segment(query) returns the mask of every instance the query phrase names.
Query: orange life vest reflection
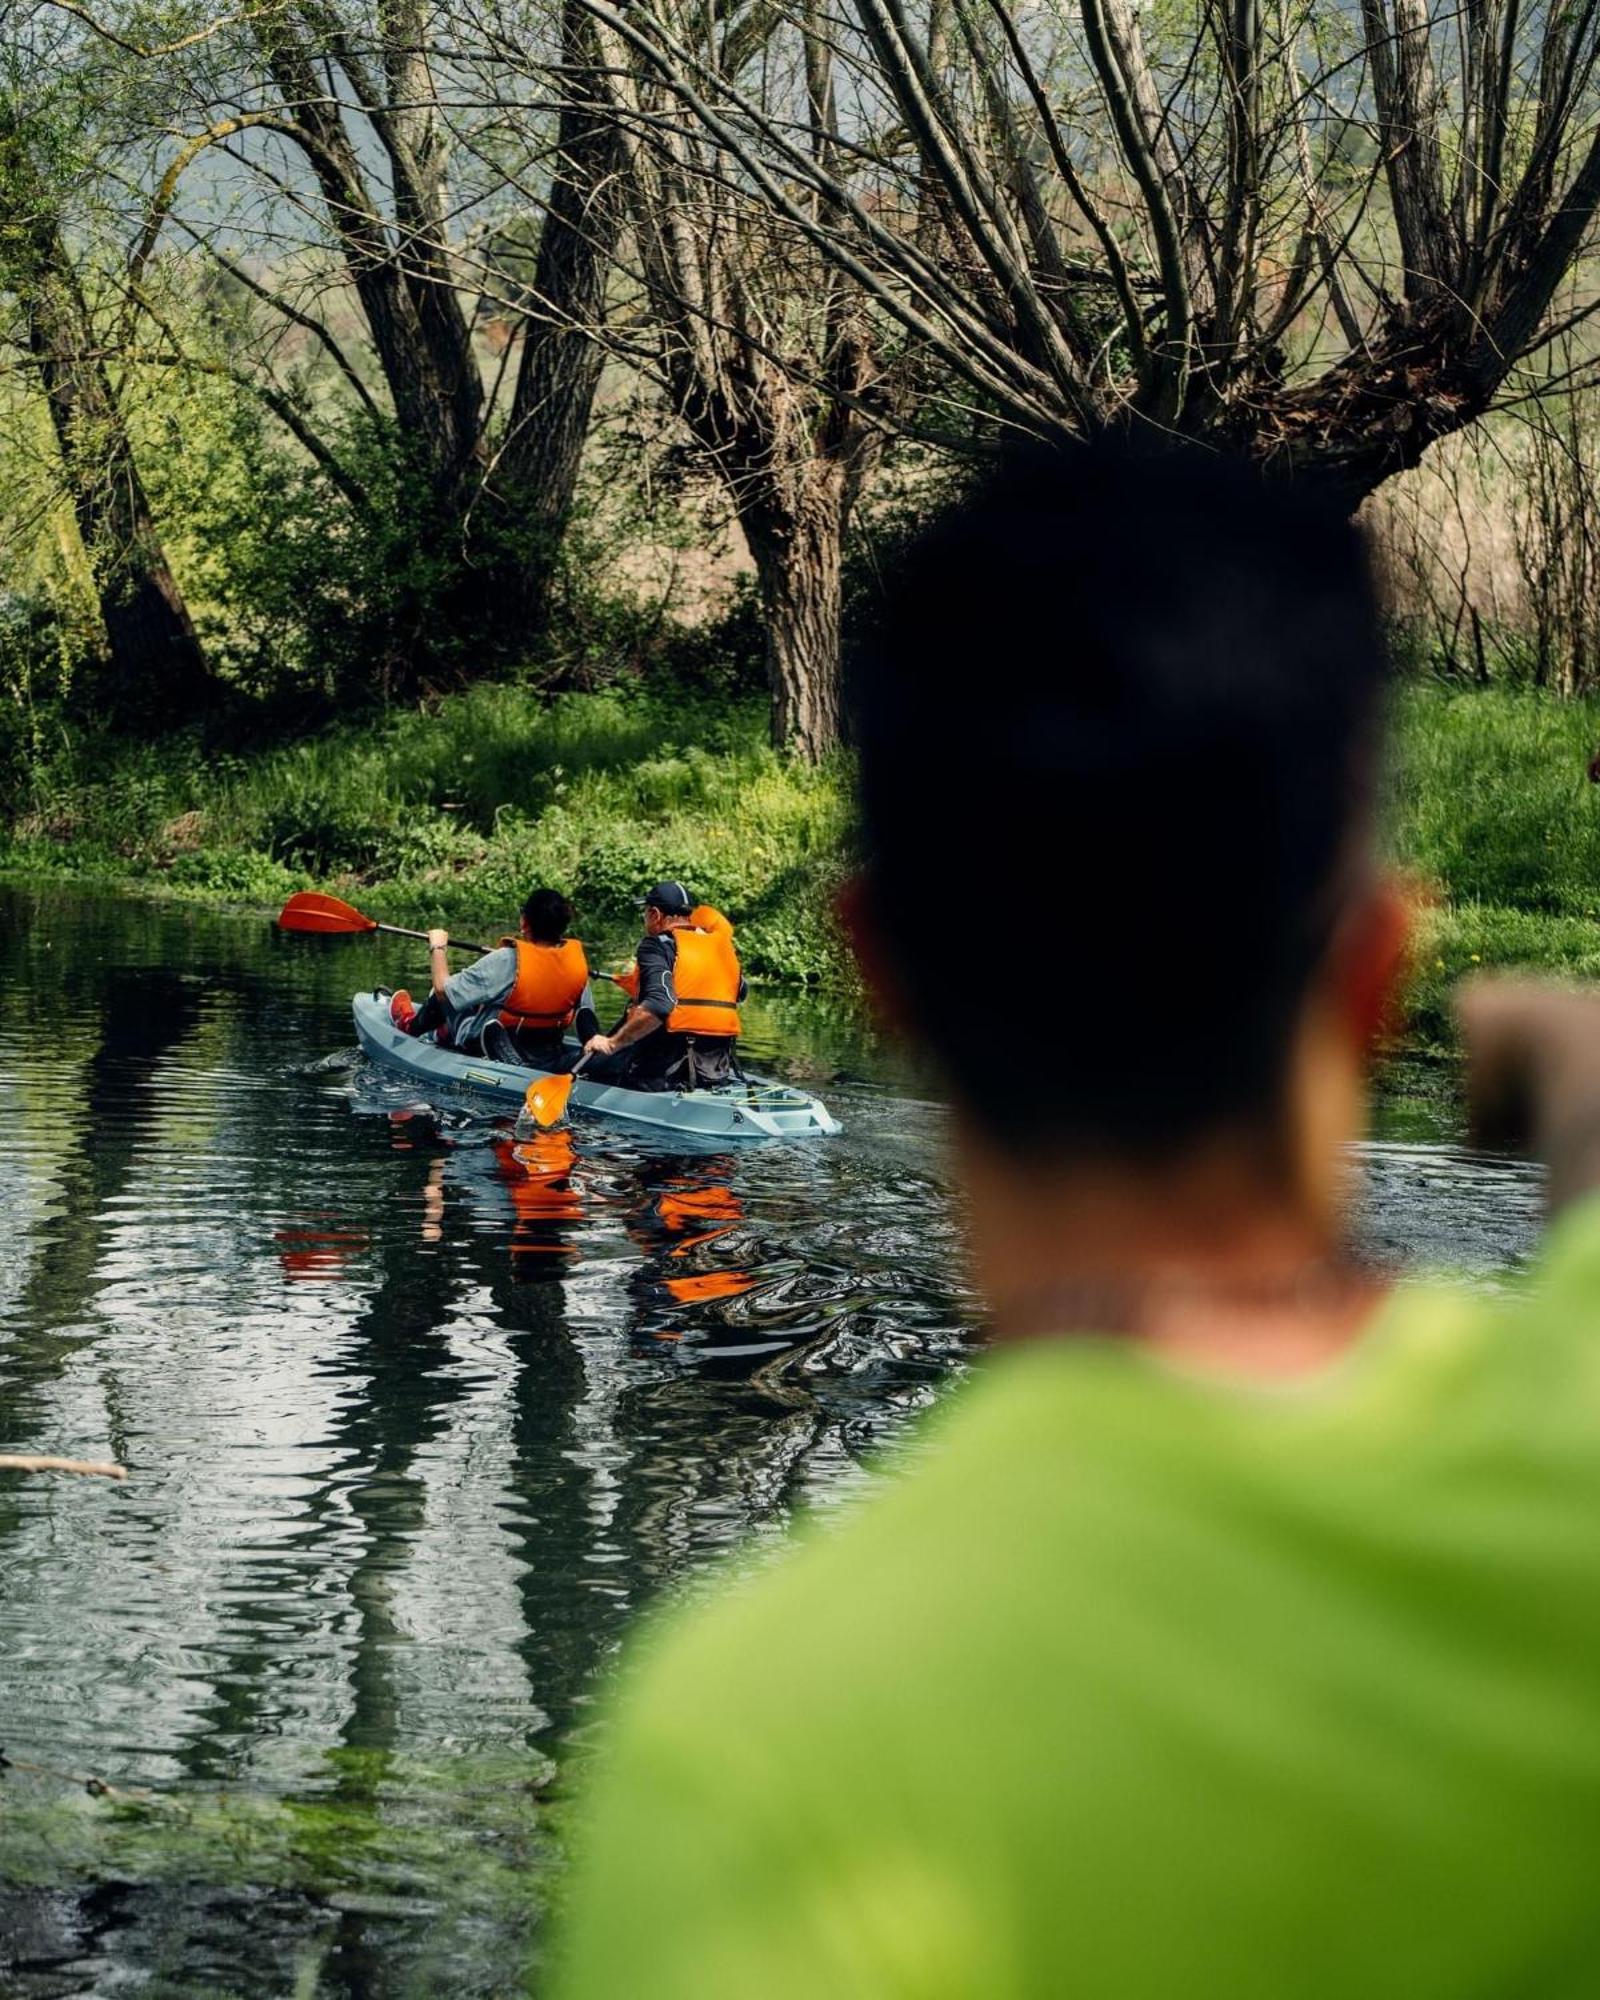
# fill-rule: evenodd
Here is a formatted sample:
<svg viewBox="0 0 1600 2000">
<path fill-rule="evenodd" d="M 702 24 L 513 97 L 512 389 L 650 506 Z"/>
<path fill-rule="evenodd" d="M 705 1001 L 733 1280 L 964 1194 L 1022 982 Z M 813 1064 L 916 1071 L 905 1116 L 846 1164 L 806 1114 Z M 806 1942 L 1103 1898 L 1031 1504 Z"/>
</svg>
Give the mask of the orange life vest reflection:
<svg viewBox="0 0 1600 2000">
<path fill-rule="evenodd" d="M 735 1297 L 753 1289 L 757 1281 L 752 1275 L 735 1270 L 673 1276 L 664 1280 L 664 1289 L 677 1301 L 685 1305 Z"/>
<path fill-rule="evenodd" d="M 667 1232 L 683 1237 L 668 1253 L 680 1257 L 691 1249 L 725 1234 L 744 1217 L 743 1206 L 730 1186 L 718 1185 L 661 1194 L 656 1205 L 657 1215 Z"/>
<path fill-rule="evenodd" d="M 572 1135 L 564 1129 L 537 1133 L 522 1141 L 503 1140 L 493 1149 L 515 1213 L 511 1240 L 514 1249 L 550 1255 L 577 1255 L 577 1248 L 549 1228 L 551 1224 L 580 1220 L 583 1212 L 582 1199 L 570 1179 L 576 1156 Z"/>
<path fill-rule="evenodd" d="M 274 1232 L 282 1274 L 289 1280 L 324 1280 L 340 1275 L 371 1244 L 370 1232 L 364 1228 L 284 1227 Z"/>
<path fill-rule="evenodd" d="M 679 1259 L 729 1233 L 744 1219 L 744 1207 L 733 1189 L 724 1183 L 698 1187 L 679 1186 L 658 1195 L 655 1205 L 655 1219 L 673 1241 L 667 1251 L 668 1258 Z M 693 1305 L 734 1298 L 753 1289 L 757 1280 L 743 1269 L 729 1268 L 665 1276 L 661 1281 L 664 1291 L 678 1304 Z"/>
</svg>

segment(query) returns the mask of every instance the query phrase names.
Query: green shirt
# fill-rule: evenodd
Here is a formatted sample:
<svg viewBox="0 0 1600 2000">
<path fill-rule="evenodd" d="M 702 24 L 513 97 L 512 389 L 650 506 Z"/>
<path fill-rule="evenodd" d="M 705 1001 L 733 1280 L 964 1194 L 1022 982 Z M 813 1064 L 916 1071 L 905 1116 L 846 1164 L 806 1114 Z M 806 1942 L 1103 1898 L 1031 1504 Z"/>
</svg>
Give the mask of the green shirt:
<svg viewBox="0 0 1600 2000">
<path fill-rule="evenodd" d="M 782 1560 L 658 1625 L 624 1693 L 581 1857 L 556 1989 L 568 2000 L 843 2000 L 843 1996 L 1146 1996 L 1284 2000 L 1591 1995 L 1600 1990 L 1600 1200 L 1587 1201 L 1554 1230 L 1536 1290 L 1494 1298 L 1406 1286 L 1339 1365 L 1295 1386 L 1248 1387 L 1186 1376 L 1125 1343 L 1063 1339 L 998 1354 L 936 1413 L 899 1476 L 844 1517 L 804 1528 Z"/>
</svg>

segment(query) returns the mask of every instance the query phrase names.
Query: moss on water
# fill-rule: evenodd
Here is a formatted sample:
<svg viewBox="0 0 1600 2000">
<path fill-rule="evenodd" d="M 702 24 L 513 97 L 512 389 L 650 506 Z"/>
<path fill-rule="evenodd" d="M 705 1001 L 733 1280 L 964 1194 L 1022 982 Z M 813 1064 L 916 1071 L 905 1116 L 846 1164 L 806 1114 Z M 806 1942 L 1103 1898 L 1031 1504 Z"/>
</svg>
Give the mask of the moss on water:
<svg viewBox="0 0 1600 2000">
<path fill-rule="evenodd" d="M 368 1945 L 383 1956 L 385 1994 L 496 1994 L 522 1991 L 535 1952 L 545 1887 L 558 1868 L 562 1798 L 550 1763 L 532 1756 L 426 1761 L 341 1749 L 330 1753 L 314 1784 L 285 1796 L 241 1789 L 92 1794 L 83 1785 L 10 1767 L 0 1776 L 0 1890 L 12 1908 L 56 1906 L 113 1885 L 137 1914 L 145 1932 L 118 1945 L 118 1963 L 154 1973 L 169 1953 L 193 1972 L 210 1954 L 226 1968 L 237 1957 L 239 1983 L 167 1983 L 144 1989 L 177 1993 L 323 1991 L 317 1968 L 330 1951 Z M 278 1942 L 252 1974 L 252 1939 L 265 1927 Z M 8 1992 L 6 1954 L 0 1948 L 0 1983 Z"/>
</svg>

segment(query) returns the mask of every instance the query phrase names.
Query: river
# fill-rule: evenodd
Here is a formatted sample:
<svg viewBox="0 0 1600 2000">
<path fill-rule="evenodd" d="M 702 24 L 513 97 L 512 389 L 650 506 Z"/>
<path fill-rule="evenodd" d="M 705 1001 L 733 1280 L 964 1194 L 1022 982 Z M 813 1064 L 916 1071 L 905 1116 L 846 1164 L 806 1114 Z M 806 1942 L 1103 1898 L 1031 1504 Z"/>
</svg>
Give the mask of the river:
<svg viewBox="0 0 1600 2000">
<path fill-rule="evenodd" d="M 730 1152 L 682 1151 L 583 1125 L 525 1148 L 460 1108 L 430 1109 L 355 1058 L 350 992 L 417 975 L 403 941 L 291 939 L 255 919 L 53 888 L 0 886 L 0 1167 L 9 1196 L 0 1244 L 0 1449 L 123 1459 L 128 1482 L 0 1475 L 0 1994 L 370 1996 L 521 1992 L 592 1743 L 594 1700 L 621 1637 L 647 1603 L 727 1549 L 777 1534 L 796 1505 L 835 1505 L 961 1367 L 977 1326 L 941 1157 L 944 1121 L 862 1032 L 812 999 L 757 998 L 748 1019 L 749 1062 L 805 1080 L 845 1123 L 841 1139 Z M 1392 1088 L 1362 1164 L 1361 1237 L 1387 1260 L 1450 1265 L 1499 1283 L 1535 1240 L 1540 1189 L 1529 1169 L 1454 1144 L 1451 1093 Z"/>
</svg>

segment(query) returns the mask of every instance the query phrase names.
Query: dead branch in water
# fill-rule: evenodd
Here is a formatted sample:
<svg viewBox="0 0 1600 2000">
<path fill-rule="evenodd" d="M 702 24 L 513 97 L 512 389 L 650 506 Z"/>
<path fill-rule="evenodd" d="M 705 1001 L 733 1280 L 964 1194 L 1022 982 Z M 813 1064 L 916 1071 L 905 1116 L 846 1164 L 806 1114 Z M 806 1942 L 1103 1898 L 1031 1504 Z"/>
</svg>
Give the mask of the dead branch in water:
<svg viewBox="0 0 1600 2000">
<path fill-rule="evenodd" d="M 127 1477 L 126 1468 L 115 1462 L 85 1461 L 50 1455 L 20 1455 L 0 1454 L 0 1471 L 42 1472 L 51 1471 L 81 1475 L 104 1477 L 122 1482 Z"/>
</svg>

